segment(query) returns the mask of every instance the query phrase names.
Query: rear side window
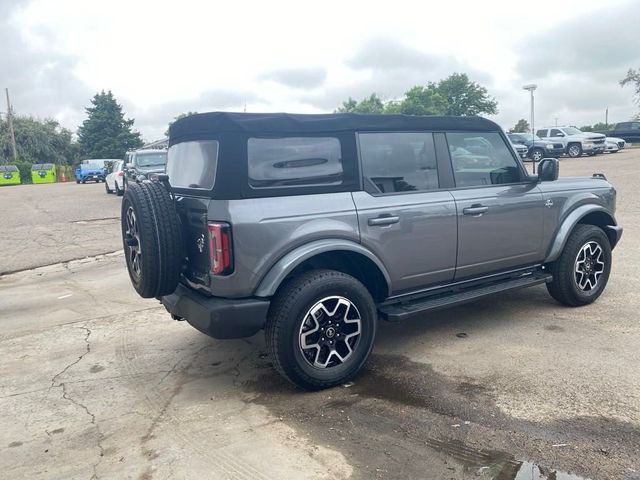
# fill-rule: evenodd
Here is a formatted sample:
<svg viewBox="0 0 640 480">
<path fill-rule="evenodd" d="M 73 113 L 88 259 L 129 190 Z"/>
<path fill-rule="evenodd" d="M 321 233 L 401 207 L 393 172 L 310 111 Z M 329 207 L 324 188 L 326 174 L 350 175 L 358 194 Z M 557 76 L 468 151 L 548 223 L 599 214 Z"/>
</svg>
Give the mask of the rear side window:
<svg viewBox="0 0 640 480">
<path fill-rule="evenodd" d="M 212 189 L 215 183 L 218 158 L 219 142 L 215 140 L 207 140 L 205 141 L 192 141 L 175 144 L 169 147 L 166 172 L 169 176 L 169 180 L 172 186 L 179 188 Z"/>
<path fill-rule="evenodd" d="M 339 138 L 329 137 L 284 137 L 282 138 L 249 138 L 247 148 L 249 184 L 252 188 L 294 187 L 311 186 L 342 185 L 343 181 L 343 165 Z"/>
<path fill-rule="evenodd" d="M 547 133 L 547 129 L 541 129 L 543 130 L 538 130 L 536 134 L 540 137 L 546 137 Z"/>
<path fill-rule="evenodd" d="M 420 132 L 394 132 L 392 133 L 363 133 L 359 134 L 360 151 L 363 173 L 367 190 L 373 193 L 389 193 L 436 190 L 439 186 L 433 137 L 432 133 Z"/>
<path fill-rule="evenodd" d="M 514 183 L 520 182 L 522 173 L 520 168 L 510 149 L 498 132 L 477 133 L 456 133 L 446 133 L 456 185 L 460 187 L 479 186 Z"/>
</svg>

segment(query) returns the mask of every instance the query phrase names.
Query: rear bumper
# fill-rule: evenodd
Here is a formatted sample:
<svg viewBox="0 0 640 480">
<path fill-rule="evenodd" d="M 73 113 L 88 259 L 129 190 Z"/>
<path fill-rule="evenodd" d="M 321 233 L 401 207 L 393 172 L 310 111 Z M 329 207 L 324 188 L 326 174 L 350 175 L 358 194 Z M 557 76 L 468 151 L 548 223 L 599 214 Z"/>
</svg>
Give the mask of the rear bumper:
<svg viewBox="0 0 640 480">
<path fill-rule="evenodd" d="M 269 300 L 255 298 L 239 299 L 228 299 L 216 297 L 208 297 L 183 286 L 179 285 L 173 294 L 162 297 L 161 301 L 169 313 L 176 317 L 184 319 L 196 329 L 212 337 L 219 339 L 239 338 L 252 336 L 264 327 L 270 303 Z"/>
</svg>

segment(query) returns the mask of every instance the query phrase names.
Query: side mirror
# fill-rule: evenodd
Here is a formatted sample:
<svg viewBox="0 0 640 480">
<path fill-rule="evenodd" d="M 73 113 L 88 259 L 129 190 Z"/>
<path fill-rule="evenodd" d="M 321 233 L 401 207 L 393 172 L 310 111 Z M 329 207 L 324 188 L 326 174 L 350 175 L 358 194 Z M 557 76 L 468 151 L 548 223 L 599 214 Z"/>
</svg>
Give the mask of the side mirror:
<svg viewBox="0 0 640 480">
<path fill-rule="evenodd" d="M 538 177 L 539 181 L 554 181 L 558 179 L 559 171 L 559 161 L 555 158 L 545 158 L 540 161 L 538 168 Z"/>
</svg>

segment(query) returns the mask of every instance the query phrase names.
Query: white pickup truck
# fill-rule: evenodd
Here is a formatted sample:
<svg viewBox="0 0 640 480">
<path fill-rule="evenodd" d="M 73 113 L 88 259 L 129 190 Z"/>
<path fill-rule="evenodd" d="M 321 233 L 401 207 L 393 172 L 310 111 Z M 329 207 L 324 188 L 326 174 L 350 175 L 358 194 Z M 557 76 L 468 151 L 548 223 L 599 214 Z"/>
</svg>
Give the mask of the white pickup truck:
<svg viewBox="0 0 640 480">
<path fill-rule="evenodd" d="M 561 142 L 565 148 L 565 153 L 571 157 L 579 157 L 583 154 L 594 155 L 605 152 L 605 135 L 597 133 L 587 132 L 583 132 L 575 127 L 567 126 L 559 127 L 547 127 L 537 130 L 536 134 L 542 139 L 557 142 Z"/>
</svg>

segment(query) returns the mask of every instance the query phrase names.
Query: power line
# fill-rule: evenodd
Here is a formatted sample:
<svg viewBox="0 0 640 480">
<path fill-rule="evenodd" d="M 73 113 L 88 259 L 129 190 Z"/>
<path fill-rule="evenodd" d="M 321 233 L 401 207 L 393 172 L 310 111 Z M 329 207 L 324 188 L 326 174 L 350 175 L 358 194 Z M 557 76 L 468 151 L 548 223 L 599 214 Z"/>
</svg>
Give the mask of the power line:
<svg viewBox="0 0 640 480">
<path fill-rule="evenodd" d="M 8 88 L 5 88 L 6 95 L 7 109 L 7 117 L 9 129 L 13 155 L 14 162 L 17 162 L 18 158 L 17 157 L 17 150 L 16 146 L 15 135 L 13 125 L 13 116 L 12 107 L 10 102 Z"/>
</svg>

